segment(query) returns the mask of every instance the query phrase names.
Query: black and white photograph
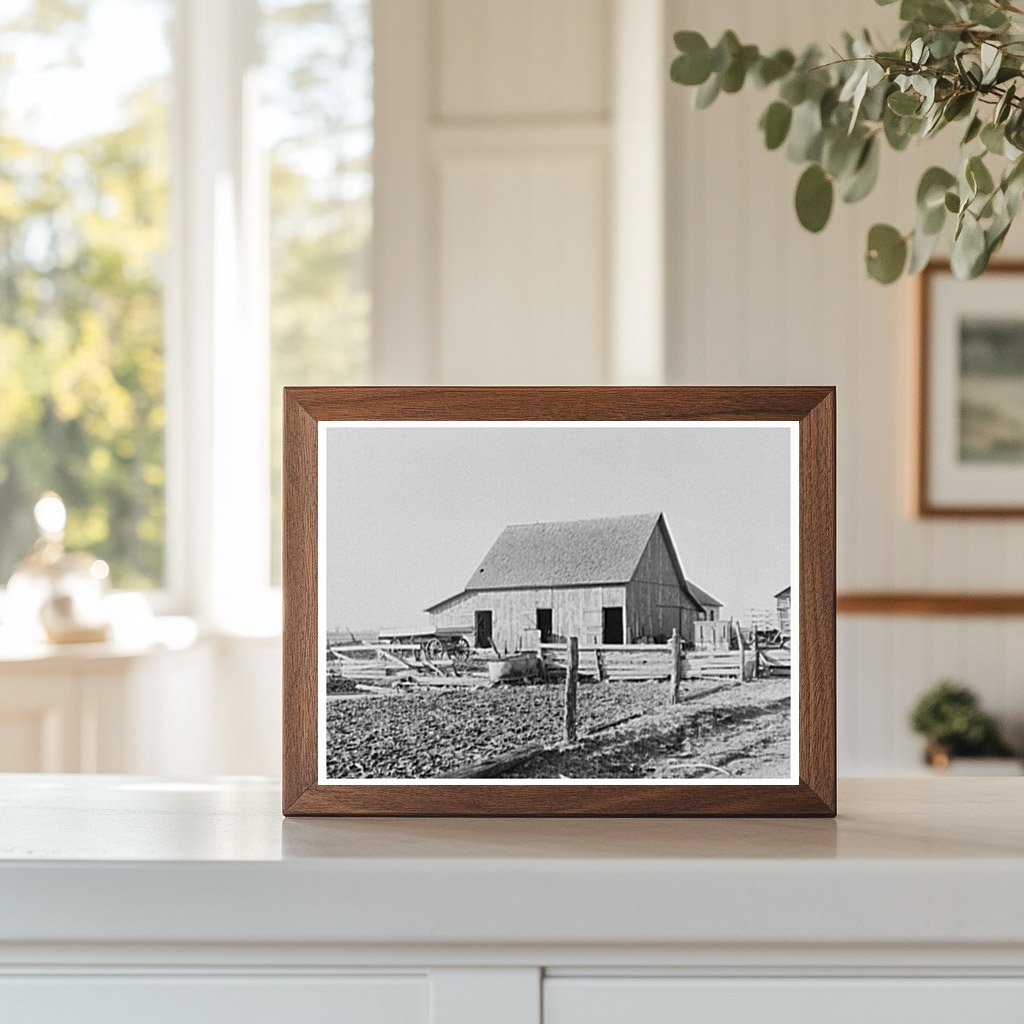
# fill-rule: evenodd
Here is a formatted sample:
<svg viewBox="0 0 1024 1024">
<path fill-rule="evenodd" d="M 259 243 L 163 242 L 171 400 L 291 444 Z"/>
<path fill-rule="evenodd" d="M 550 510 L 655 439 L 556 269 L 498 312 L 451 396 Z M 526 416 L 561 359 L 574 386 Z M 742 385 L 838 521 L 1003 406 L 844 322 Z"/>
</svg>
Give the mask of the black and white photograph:
<svg viewBox="0 0 1024 1024">
<path fill-rule="evenodd" d="M 784 422 L 662 423 L 321 423 L 319 451 L 320 782 L 540 782 L 787 783 L 796 781 L 796 516 L 796 424 Z"/>
</svg>

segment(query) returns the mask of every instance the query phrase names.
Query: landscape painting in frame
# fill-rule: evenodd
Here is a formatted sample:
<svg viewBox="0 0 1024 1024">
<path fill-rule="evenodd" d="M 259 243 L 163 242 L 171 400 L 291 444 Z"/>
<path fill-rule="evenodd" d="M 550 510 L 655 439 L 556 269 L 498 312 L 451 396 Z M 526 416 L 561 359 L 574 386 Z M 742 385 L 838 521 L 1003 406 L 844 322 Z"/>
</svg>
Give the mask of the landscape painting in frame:
<svg viewBox="0 0 1024 1024">
<path fill-rule="evenodd" d="M 980 279 L 959 282 L 945 266 L 932 266 L 924 276 L 921 336 L 921 419 L 919 511 L 927 515 L 1024 515 L 1024 316 L 1022 268 L 995 265 Z"/>
<path fill-rule="evenodd" d="M 318 780 L 320 784 L 622 784 L 697 785 L 798 783 L 798 424 L 794 422 L 373 422 L 331 421 L 318 424 Z"/>
</svg>

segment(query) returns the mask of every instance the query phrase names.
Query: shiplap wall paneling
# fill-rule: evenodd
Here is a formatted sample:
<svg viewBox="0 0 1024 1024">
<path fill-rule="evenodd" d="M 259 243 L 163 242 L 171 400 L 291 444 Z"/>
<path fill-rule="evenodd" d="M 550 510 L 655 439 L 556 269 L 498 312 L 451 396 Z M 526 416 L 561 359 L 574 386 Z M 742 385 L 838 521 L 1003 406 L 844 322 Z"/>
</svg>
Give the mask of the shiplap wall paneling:
<svg viewBox="0 0 1024 1024">
<path fill-rule="evenodd" d="M 550 384 L 599 383 L 605 375 L 604 347 L 593 342 L 607 336 L 606 272 L 602 256 L 607 250 L 607 188 L 604 146 L 587 151 L 446 155 L 439 170 L 440 372 L 445 384 L 529 384 L 541 379 Z"/>
<path fill-rule="evenodd" d="M 834 384 L 838 386 L 838 550 L 840 590 L 1019 590 L 1024 569 L 1024 525 L 1019 522 L 920 521 L 909 512 L 913 400 L 912 343 L 916 309 L 911 281 L 884 289 L 867 279 L 861 262 L 869 225 L 884 220 L 909 228 L 917 180 L 927 165 L 949 161 L 956 132 L 901 154 L 884 152 L 881 185 L 870 198 L 852 207 L 838 202 L 830 225 L 817 237 L 802 231 L 795 218 L 791 198 L 800 170 L 780 152 L 765 152 L 755 123 L 772 95 L 749 87 L 737 96 L 721 96 L 708 111 L 694 111 L 688 90 L 666 86 L 666 308 L 669 379 L 690 384 Z M 1018 733 L 1024 720 L 1024 619 L 928 619 L 862 617 L 839 620 L 839 766 L 846 774 L 900 774 L 918 769 L 921 744 L 906 725 L 909 711 L 921 692 L 941 677 L 963 678 Z M 744 0 L 668 0 L 668 30 L 691 27 L 716 40 L 726 27 L 766 48 L 838 41 L 842 29 L 869 25 L 879 40 L 895 36 L 895 11 L 852 0 L 825 4 L 804 0 L 757 4 Z M 1007 254 L 1022 252 L 1019 229 L 1008 239 Z"/>
<path fill-rule="evenodd" d="M 500 0 L 437 0 L 435 111 L 432 124 L 437 252 L 436 321 L 439 379 L 450 384 L 600 383 L 607 377 L 610 242 L 609 129 L 611 86 L 611 5 L 593 0 L 528 0 L 513 5 Z"/>
<path fill-rule="evenodd" d="M 611 3 L 607 0 L 454 0 L 437 0 L 438 112 L 442 120 L 506 121 L 512 119 L 605 118 L 609 112 L 610 86 L 608 59 L 611 47 Z"/>
</svg>

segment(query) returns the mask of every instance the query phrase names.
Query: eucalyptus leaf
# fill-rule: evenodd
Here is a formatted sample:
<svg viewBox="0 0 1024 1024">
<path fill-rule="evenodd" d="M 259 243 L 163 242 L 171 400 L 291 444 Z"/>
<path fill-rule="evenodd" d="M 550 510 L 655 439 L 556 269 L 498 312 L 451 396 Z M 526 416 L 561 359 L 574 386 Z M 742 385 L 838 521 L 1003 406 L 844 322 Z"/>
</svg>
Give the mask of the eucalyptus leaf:
<svg viewBox="0 0 1024 1024">
<path fill-rule="evenodd" d="M 1013 109 L 1013 102 L 1016 96 L 1016 82 L 1011 82 L 1005 90 L 996 107 L 993 119 L 995 123 L 1000 124 L 1007 120 Z"/>
<path fill-rule="evenodd" d="M 704 83 L 711 73 L 711 69 L 709 56 L 707 52 L 701 57 L 696 57 L 685 55 L 678 56 L 672 62 L 670 69 L 670 76 L 673 81 L 685 85 L 699 85 Z"/>
<path fill-rule="evenodd" d="M 973 156 L 968 161 L 966 171 L 967 180 L 972 186 L 976 194 L 990 195 L 994 188 L 994 183 L 991 175 L 983 160 L 980 156 Z"/>
<path fill-rule="evenodd" d="M 940 234 L 945 224 L 947 209 L 945 203 L 925 210 L 919 210 L 918 216 L 917 229 L 928 236 Z"/>
<path fill-rule="evenodd" d="M 705 109 L 711 105 L 718 96 L 721 90 L 720 77 L 717 73 L 713 73 L 705 83 L 699 87 L 694 96 L 694 106 L 698 109 Z"/>
<path fill-rule="evenodd" d="M 804 71 L 795 71 L 786 77 L 781 84 L 779 94 L 781 99 L 794 107 L 804 102 L 807 97 L 807 77 Z"/>
<path fill-rule="evenodd" d="M 844 186 L 842 193 L 842 198 L 845 203 L 855 203 L 866 197 L 872 190 L 877 182 L 880 165 L 880 159 L 879 154 L 880 148 L 877 137 L 871 137 L 864 144 L 859 160 L 850 179 Z"/>
<path fill-rule="evenodd" d="M 887 98 L 893 90 L 893 84 L 883 77 L 875 84 L 869 88 L 863 100 L 859 114 L 860 123 L 869 122 L 877 122 L 881 120 L 885 112 Z"/>
<path fill-rule="evenodd" d="M 1002 63 L 1002 49 L 991 42 L 987 41 L 981 44 L 979 53 L 982 72 L 981 84 L 985 86 L 993 84 L 995 81 Z"/>
<path fill-rule="evenodd" d="M 826 226 L 831 214 L 834 197 L 834 188 L 831 180 L 818 164 L 810 164 L 799 179 L 795 195 L 795 205 L 798 218 L 804 228 L 812 232 L 819 232 Z"/>
<path fill-rule="evenodd" d="M 980 140 L 988 152 L 994 155 L 1003 155 L 1006 141 L 1004 129 L 1000 125 L 990 122 L 982 127 L 980 134 Z"/>
<path fill-rule="evenodd" d="M 941 231 L 930 233 L 923 231 L 920 227 L 914 230 L 911 240 L 907 273 L 915 274 L 921 271 L 930 261 L 936 249 L 941 236 Z"/>
<path fill-rule="evenodd" d="M 1024 157 L 1018 159 L 1005 173 L 1002 180 L 1001 187 L 1006 198 L 1008 213 L 1012 220 L 1018 213 L 1021 205 L 1021 201 L 1024 196 Z"/>
<path fill-rule="evenodd" d="M 788 133 L 792 120 L 793 109 L 781 101 L 774 101 L 766 110 L 762 116 L 760 124 L 764 133 L 765 144 L 767 149 L 772 150 L 779 148 L 784 142 Z"/>
<path fill-rule="evenodd" d="M 791 51 L 782 49 L 769 56 L 762 57 L 753 70 L 753 78 L 758 85 L 765 87 L 784 77 L 791 71 L 795 64 L 795 57 Z"/>
<path fill-rule="evenodd" d="M 721 74 L 721 87 L 723 92 L 730 93 L 738 92 L 743 86 L 748 72 L 760 56 L 756 47 L 744 46 L 734 55 L 732 62 Z"/>
<path fill-rule="evenodd" d="M 893 113 L 901 116 L 914 114 L 920 109 L 920 99 L 916 96 L 910 93 L 895 91 L 888 96 L 888 106 Z"/>
<path fill-rule="evenodd" d="M 1024 198 L 1024 178 L 1019 177 L 1003 187 L 1007 202 L 1007 213 L 1010 219 L 1011 223 L 1019 212 L 1021 205 L 1022 198 Z"/>
<path fill-rule="evenodd" d="M 975 115 L 970 122 L 961 142 L 962 147 L 970 144 L 974 139 L 978 137 L 983 126 L 982 120 Z"/>
<path fill-rule="evenodd" d="M 741 50 L 741 43 L 733 30 L 726 30 L 721 37 L 711 53 L 711 71 L 721 74 L 732 64 L 735 55 Z"/>
<path fill-rule="evenodd" d="M 822 148 L 822 126 L 818 104 L 812 101 L 806 101 L 794 110 L 788 138 L 787 153 L 790 160 L 796 163 L 819 159 Z"/>
<path fill-rule="evenodd" d="M 853 170 L 861 155 L 865 142 L 863 134 L 858 137 L 853 137 L 843 132 L 836 126 L 822 133 L 822 148 L 820 162 L 827 174 L 834 178 L 840 178 Z"/>
<path fill-rule="evenodd" d="M 957 181 L 956 177 L 944 168 L 934 166 L 927 169 L 920 180 L 916 196 L 917 203 L 919 210 L 926 212 L 931 209 L 944 204 L 946 193 Z"/>
<path fill-rule="evenodd" d="M 928 116 L 922 133 L 922 137 L 927 137 L 937 131 L 942 126 L 943 118 L 943 109 L 939 106 L 934 106 Z"/>
<path fill-rule="evenodd" d="M 973 108 L 976 98 L 973 93 L 961 93 L 950 96 L 943 106 L 943 117 L 947 123 L 964 117 L 970 113 Z"/>
<path fill-rule="evenodd" d="M 957 233 L 954 238 L 951 255 L 951 267 L 957 277 L 965 280 L 977 276 L 979 264 L 983 270 L 983 262 L 986 256 L 986 243 L 985 234 L 978 220 L 969 212 L 965 212 Z"/>
<path fill-rule="evenodd" d="M 891 109 L 887 109 L 883 116 L 883 127 L 886 140 L 893 149 L 897 151 L 904 150 L 923 125 L 923 119 L 918 117 L 901 117 L 893 113 Z"/>
<path fill-rule="evenodd" d="M 886 224 L 876 224 L 869 230 L 867 242 L 866 264 L 869 275 L 879 283 L 888 284 L 898 279 L 902 274 L 907 261 L 907 242 L 896 228 Z"/>
<path fill-rule="evenodd" d="M 970 4 L 968 15 L 971 21 L 990 29 L 999 30 L 1006 27 L 1008 20 L 1005 14 L 987 2 L 975 2 Z"/>
</svg>

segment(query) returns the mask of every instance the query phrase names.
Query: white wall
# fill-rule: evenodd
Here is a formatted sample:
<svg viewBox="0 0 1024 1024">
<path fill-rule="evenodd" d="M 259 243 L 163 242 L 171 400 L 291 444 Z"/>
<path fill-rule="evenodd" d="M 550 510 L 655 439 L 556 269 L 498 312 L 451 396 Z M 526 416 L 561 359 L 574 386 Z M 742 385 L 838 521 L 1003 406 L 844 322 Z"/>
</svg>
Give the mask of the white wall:
<svg viewBox="0 0 1024 1024">
<path fill-rule="evenodd" d="M 534 383 L 596 383 L 605 379 L 610 347 L 611 185 L 612 3 L 606 0 L 379 0 L 375 14 L 378 69 L 376 92 L 377 151 L 376 155 L 374 368 L 377 381 L 465 384 Z M 417 69 L 414 99 L 389 71 L 396 64 Z M 409 295 L 416 295 L 415 315 L 410 314 Z"/>
<path fill-rule="evenodd" d="M 840 590 L 1020 590 L 1024 571 L 1024 524 L 1012 521 L 921 521 L 909 513 L 913 285 L 907 281 L 885 289 L 867 279 L 861 262 L 867 228 L 882 219 L 910 228 L 917 180 L 925 166 L 943 158 L 951 140 L 939 139 L 904 154 L 884 153 L 879 192 L 853 208 L 840 204 L 822 235 L 810 236 L 797 224 L 790 199 L 800 170 L 779 152 L 765 152 L 755 123 L 771 97 L 758 89 L 719 98 L 708 111 L 692 110 L 690 91 L 669 85 L 667 105 L 667 355 L 669 382 L 693 384 L 836 384 L 839 390 L 838 555 Z M 920 745 L 905 726 L 908 710 L 922 690 L 944 675 L 965 679 L 1019 731 L 1024 712 L 1024 621 L 1018 619 L 843 618 L 839 622 L 839 767 L 844 774 L 895 774 L 915 767 Z M 778 0 L 770 4 L 746 0 L 668 0 L 669 29 L 693 28 L 716 40 L 724 28 L 733 28 L 742 40 L 768 47 L 837 41 L 842 29 L 888 25 L 879 38 L 894 38 L 895 8 L 878 9 L 868 0 Z M 1022 253 L 1020 231 L 1008 239 L 1006 254 Z"/>
<path fill-rule="evenodd" d="M 918 174 L 930 161 L 929 152 L 884 155 L 880 192 L 856 207 L 841 207 L 822 236 L 808 236 L 796 222 L 790 198 L 799 171 L 779 153 L 765 153 L 754 125 L 768 98 L 758 91 L 721 97 L 709 111 L 694 112 L 687 91 L 666 82 L 671 30 L 690 26 L 715 37 L 726 27 L 767 46 L 836 39 L 842 27 L 891 24 L 894 14 L 866 0 L 715 0 L 376 0 L 378 61 L 375 256 L 375 375 L 381 383 L 590 383 L 658 381 L 693 384 L 836 384 L 839 388 L 839 577 L 841 589 L 1019 590 L 1024 561 L 1024 524 L 918 521 L 908 514 L 912 286 L 878 287 L 865 279 L 861 256 L 866 228 L 877 219 L 907 224 Z M 920 745 L 905 726 L 907 711 L 920 692 L 943 674 L 964 678 L 1019 728 L 1024 718 L 1024 621 L 842 618 L 839 625 L 840 770 L 845 774 L 895 774 L 915 770 Z M 167 684 L 161 729 L 170 739 L 147 752 L 153 769 L 186 773 L 274 773 L 279 767 L 279 641 L 224 640 L 205 647 L 210 676 L 202 687 Z"/>
<path fill-rule="evenodd" d="M 377 377 L 380 381 L 531 384 L 657 381 L 693 384 L 836 384 L 839 389 L 839 579 L 841 590 L 1019 590 L 1024 560 L 1024 527 L 1014 522 L 920 522 L 909 514 L 912 284 L 878 287 L 863 272 L 862 255 L 867 227 L 881 219 L 908 226 L 918 175 L 954 141 L 941 138 L 907 154 L 884 153 L 882 186 L 863 204 L 839 207 L 823 235 L 809 236 L 796 223 L 791 198 L 799 170 L 780 153 L 764 152 L 755 123 L 769 96 L 757 90 L 721 97 L 709 111 L 693 111 L 691 93 L 667 82 L 671 29 L 694 27 L 715 40 L 725 27 L 766 47 L 835 41 L 843 28 L 880 27 L 879 39 L 894 36 L 895 8 L 880 9 L 868 0 L 715 0 L 378 0 L 380 61 L 400 59 L 410 79 L 395 95 L 382 74 L 378 98 Z M 1010 619 L 841 618 L 839 626 L 840 769 L 847 774 L 914 771 L 920 747 L 905 725 L 918 694 L 944 674 L 965 679 L 1020 732 L 1024 723 L 1024 621 Z"/>
</svg>

